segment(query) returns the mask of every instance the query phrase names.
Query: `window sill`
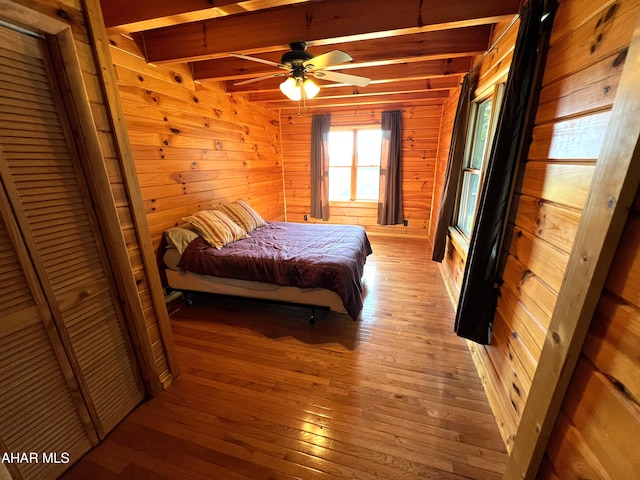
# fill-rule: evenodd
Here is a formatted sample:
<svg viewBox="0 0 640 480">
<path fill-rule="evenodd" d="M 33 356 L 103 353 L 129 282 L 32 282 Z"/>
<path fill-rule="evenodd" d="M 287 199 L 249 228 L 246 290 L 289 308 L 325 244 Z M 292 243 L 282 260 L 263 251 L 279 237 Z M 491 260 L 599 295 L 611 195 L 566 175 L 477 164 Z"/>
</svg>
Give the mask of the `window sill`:
<svg viewBox="0 0 640 480">
<path fill-rule="evenodd" d="M 449 235 L 452 244 L 463 260 L 466 262 L 468 252 L 469 248 L 469 242 L 465 236 L 454 226 L 449 226 Z"/>
</svg>

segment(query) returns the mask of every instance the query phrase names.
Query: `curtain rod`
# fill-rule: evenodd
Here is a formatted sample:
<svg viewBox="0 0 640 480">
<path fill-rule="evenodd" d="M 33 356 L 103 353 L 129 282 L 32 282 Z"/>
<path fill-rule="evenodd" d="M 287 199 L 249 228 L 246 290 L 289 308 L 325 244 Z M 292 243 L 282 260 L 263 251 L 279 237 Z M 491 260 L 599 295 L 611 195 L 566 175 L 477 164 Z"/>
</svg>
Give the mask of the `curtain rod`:
<svg viewBox="0 0 640 480">
<path fill-rule="evenodd" d="M 476 64 L 471 68 L 469 73 L 473 73 L 480 65 L 489 54 L 493 51 L 496 46 L 505 35 L 513 26 L 520 17 L 520 14 L 516 14 L 510 23 L 500 35 L 487 50 Z"/>
</svg>

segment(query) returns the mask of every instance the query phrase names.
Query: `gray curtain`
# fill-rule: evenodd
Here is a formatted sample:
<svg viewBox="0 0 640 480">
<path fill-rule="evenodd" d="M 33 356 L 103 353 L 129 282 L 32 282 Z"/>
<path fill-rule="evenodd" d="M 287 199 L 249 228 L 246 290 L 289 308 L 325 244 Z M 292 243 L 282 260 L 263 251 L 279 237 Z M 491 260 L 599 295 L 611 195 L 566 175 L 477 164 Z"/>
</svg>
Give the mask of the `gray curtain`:
<svg viewBox="0 0 640 480">
<path fill-rule="evenodd" d="M 448 228 L 452 225 L 460 176 L 462 168 L 467 136 L 471 101 L 471 96 L 475 88 L 475 78 L 472 74 L 468 74 L 464 78 L 459 97 L 450 145 L 447 165 L 435 232 L 433 236 L 433 243 L 432 260 L 439 262 L 443 260 L 445 251 Z"/>
<path fill-rule="evenodd" d="M 381 225 L 391 225 L 403 223 L 402 193 L 402 124 L 400 111 L 382 112 L 382 136 L 378 214 L 377 223 Z"/>
<path fill-rule="evenodd" d="M 328 179 L 329 165 L 329 133 L 331 125 L 331 115 L 325 115 L 313 116 L 312 120 L 311 141 L 311 200 L 310 213 L 311 217 L 324 220 L 329 220 L 329 183 Z"/>
<path fill-rule="evenodd" d="M 501 281 L 497 267 L 502 245 L 502 238 L 509 204 L 511 187 L 518 160 L 526 157 L 535 115 L 536 95 L 543 73 L 547 46 L 556 7 L 554 0 L 530 0 L 522 8 L 520 15 L 520 28 L 516 42 L 503 102 L 489 159 L 472 233 L 456 316 L 454 330 L 460 336 L 481 344 L 490 344 L 493 322 Z"/>
</svg>

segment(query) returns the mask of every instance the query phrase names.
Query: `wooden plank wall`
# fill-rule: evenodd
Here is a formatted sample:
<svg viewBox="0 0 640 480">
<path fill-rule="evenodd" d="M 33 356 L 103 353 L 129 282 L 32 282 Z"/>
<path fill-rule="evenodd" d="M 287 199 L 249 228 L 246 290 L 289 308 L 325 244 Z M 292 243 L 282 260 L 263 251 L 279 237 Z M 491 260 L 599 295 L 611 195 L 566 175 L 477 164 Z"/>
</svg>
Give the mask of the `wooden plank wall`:
<svg viewBox="0 0 640 480">
<path fill-rule="evenodd" d="M 590 187 L 591 179 L 602 143 L 622 66 L 620 54 L 629 44 L 637 10 L 637 2 L 578 1 L 568 0 L 560 3 L 554 24 L 533 135 L 522 183 L 517 192 L 517 209 L 495 323 L 493 344 L 486 349 L 487 366 L 493 369 L 491 376 L 500 381 L 496 388 L 502 398 L 501 407 L 505 411 L 502 429 L 505 440 L 510 448 L 520 417 L 527 397 L 567 263 L 584 203 Z"/>
<path fill-rule="evenodd" d="M 485 58 L 479 57 L 475 60 L 477 80 L 476 90 L 473 94 L 473 98 L 489 97 L 496 84 L 505 82 L 512 56 L 518 27 L 517 23 L 509 28 L 510 22 L 506 21 L 497 25 L 492 34 L 490 45 L 495 42 L 504 34 L 495 47 Z M 431 222 L 431 232 L 435 232 L 437 220 L 437 211 L 435 205 L 439 206 L 443 188 L 450 145 L 459 94 L 459 89 L 457 93 L 443 108 L 442 124 L 437 168 L 435 174 L 434 207 Z M 468 246 L 457 237 L 449 237 L 447 241 L 447 247 L 441 270 L 444 279 L 453 301 L 457 303 L 466 262 Z"/>
<path fill-rule="evenodd" d="M 123 37 L 113 37 L 111 50 L 146 214 L 154 247 L 158 247 L 163 230 L 183 223 L 182 218 L 196 211 L 209 208 L 222 201 L 232 201 L 241 197 L 247 200 L 268 220 L 284 220 L 284 204 L 280 146 L 279 119 L 277 114 L 249 103 L 240 96 L 227 95 L 221 82 L 201 85 L 194 82 L 188 69 L 181 66 L 155 66 L 145 62 L 135 44 Z"/>
<path fill-rule="evenodd" d="M 361 225 L 370 233 L 427 237 L 430 221 L 434 174 L 442 109 L 441 104 L 404 108 L 396 107 L 402 111 L 403 137 L 402 143 L 403 155 L 403 202 L 404 218 L 408 220 L 408 225 L 381 226 L 377 225 L 377 202 L 331 202 L 329 223 Z M 310 143 L 312 115 L 299 116 L 290 114 L 281 115 L 287 217 L 288 221 L 303 222 L 305 214 L 310 214 Z M 332 112 L 332 125 L 347 126 L 380 125 L 382 109 L 372 109 L 370 110 L 341 110 Z M 308 222 L 322 222 L 308 216 Z"/>
<path fill-rule="evenodd" d="M 439 144 L 434 175 L 434 190 L 430 223 L 429 228 L 429 236 L 431 239 L 436 229 L 441 199 L 443 191 L 450 147 L 458 102 L 460 94 L 460 87 L 450 96 L 443 106 Z M 456 258 L 460 257 L 450 243 L 449 244 L 440 270 L 452 300 L 459 298 L 459 286 L 462 280 L 456 281 L 454 276 L 460 271 L 456 266 Z"/>
<path fill-rule="evenodd" d="M 565 0 L 560 2 L 554 25 L 529 156 L 523 167 L 524 175 L 515 195 L 516 213 L 508 241 L 508 255 L 491 345 L 486 347 L 468 342 L 507 447 L 511 447 L 529 390 L 565 269 L 602 141 L 631 34 L 639 9 L 638 0 Z M 445 277 L 460 282 L 465 259 L 453 245 L 445 270 Z"/>
<path fill-rule="evenodd" d="M 640 190 L 624 230 L 579 360 L 549 442 L 539 472 L 540 478 L 635 478 L 640 470 L 640 458 L 637 453 L 640 437 L 640 376 L 640 359 L 637 354 L 640 349 Z"/>
<path fill-rule="evenodd" d="M 439 145 L 436 158 L 436 164 L 434 170 L 434 189 L 429 227 L 429 237 L 435 232 L 442 193 L 444 185 L 446 171 L 456 113 L 460 92 L 460 88 L 451 92 L 450 96 L 444 104 L 442 108 L 442 112 L 439 139 Z"/>
<path fill-rule="evenodd" d="M 494 49 L 483 60 L 480 56 L 476 59 L 478 80 L 474 98 L 482 97 L 490 93 L 496 84 L 505 82 L 510 64 L 518 28 L 517 22 L 501 38 Z M 488 397 L 506 444 L 509 433 L 505 434 L 504 424 L 509 426 L 508 432 L 515 431 L 516 423 L 513 415 L 505 416 L 505 412 L 510 413 L 509 408 L 504 403 L 510 401 L 496 387 L 500 384 L 483 347 L 478 346 L 470 342 L 469 346 Z M 455 307 L 458 300 L 466 263 L 468 246 L 458 237 L 450 236 L 447 240 L 446 252 L 440 270 Z M 438 203 L 442 192 L 450 142 L 457 105 L 456 101 L 444 105 L 440 146 L 438 157 L 438 167 L 435 174 L 436 183 L 434 195 Z M 492 34 L 491 44 L 498 40 L 508 27 L 510 22 L 503 22 L 497 26 Z M 434 208 L 431 226 L 431 232 L 435 231 L 438 211 Z"/>
<path fill-rule="evenodd" d="M 164 345 L 161 339 L 158 317 L 153 307 L 149 287 L 148 273 L 143 265 L 137 238 L 139 233 L 146 234 L 146 232 L 138 232 L 131 213 L 134 207 L 124 193 L 122 166 L 120 157 L 116 149 L 108 109 L 102 88 L 90 35 L 87 29 L 83 4 L 77 0 L 61 0 L 55 3 L 45 0 L 14 0 L 19 4 L 57 20 L 67 22 L 71 28 L 80 64 L 81 72 L 91 106 L 93 117 L 99 138 L 105 165 L 109 173 L 110 183 L 113 195 L 116 199 L 122 232 L 127 243 L 129 257 L 135 278 L 147 328 L 148 340 L 152 347 L 155 360 L 156 376 L 163 385 L 168 385 L 172 379 L 172 373 L 168 364 Z"/>
</svg>

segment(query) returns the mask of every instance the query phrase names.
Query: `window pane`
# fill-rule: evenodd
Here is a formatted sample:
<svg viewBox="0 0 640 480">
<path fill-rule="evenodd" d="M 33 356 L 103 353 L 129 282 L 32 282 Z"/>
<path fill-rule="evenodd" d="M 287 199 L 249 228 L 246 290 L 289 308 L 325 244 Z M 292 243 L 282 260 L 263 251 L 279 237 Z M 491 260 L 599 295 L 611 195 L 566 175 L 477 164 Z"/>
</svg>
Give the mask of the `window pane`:
<svg viewBox="0 0 640 480">
<path fill-rule="evenodd" d="M 329 167 L 329 200 L 347 201 L 350 200 L 351 178 L 351 166 L 346 167 Z"/>
<path fill-rule="evenodd" d="M 329 137 L 329 198 L 333 201 L 364 200 L 377 201 L 379 194 L 379 169 L 381 153 L 381 142 L 382 132 L 378 129 L 355 129 L 351 130 L 335 130 L 330 132 Z M 353 144 L 355 136 L 357 152 L 353 151 Z M 355 191 L 350 190 L 355 186 Z M 353 174 L 357 178 L 352 178 Z M 353 164 L 355 158 L 356 164 Z"/>
<path fill-rule="evenodd" d="M 358 166 L 380 166 L 381 148 L 381 138 L 382 134 L 381 130 L 357 130 Z"/>
<path fill-rule="evenodd" d="M 473 226 L 475 206 L 477 200 L 480 174 L 476 171 L 465 171 L 463 174 L 463 182 L 462 193 L 460 201 L 460 206 L 458 216 L 458 227 L 469 239 L 471 236 L 471 231 Z"/>
<path fill-rule="evenodd" d="M 473 133 L 473 142 L 471 146 L 471 151 L 469 161 L 469 168 L 476 169 L 480 169 L 482 166 L 485 147 L 487 142 L 490 122 L 492 104 L 492 100 L 490 99 L 478 105 L 476 116 L 475 130 Z"/>
<path fill-rule="evenodd" d="M 330 166 L 349 166 L 352 164 L 353 142 L 353 131 L 330 131 L 329 136 L 329 162 Z"/>
<path fill-rule="evenodd" d="M 378 200 L 379 196 L 379 167 L 375 166 L 376 167 L 359 167 L 357 170 L 357 185 L 356 198 L 359 200 Z"/>
</svg>

